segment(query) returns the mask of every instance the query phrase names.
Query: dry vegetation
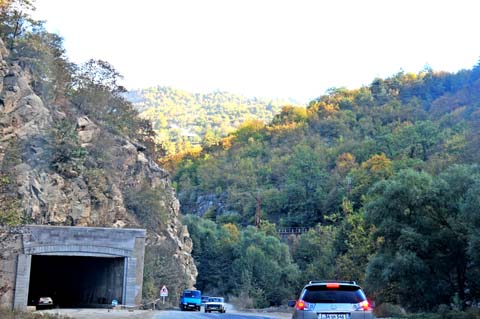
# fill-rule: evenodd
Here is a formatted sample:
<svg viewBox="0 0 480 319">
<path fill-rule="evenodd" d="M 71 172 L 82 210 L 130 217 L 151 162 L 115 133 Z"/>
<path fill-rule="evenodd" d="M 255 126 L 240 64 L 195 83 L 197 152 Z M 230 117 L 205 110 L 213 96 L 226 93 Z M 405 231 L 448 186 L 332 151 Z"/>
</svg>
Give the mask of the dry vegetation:
<svg viewBox="0 0 480 319">
<path fill-rule="evenodd" d="M 38 313 L 27 312 L 14 310 L 14 311 L 3 308 L 0 308 L 0 318 L 3 319 L 41 319 L 70 319 L 70 317 L 66 316 L 53 314 L 43 313 L 40 314 Z"/>
</svg>

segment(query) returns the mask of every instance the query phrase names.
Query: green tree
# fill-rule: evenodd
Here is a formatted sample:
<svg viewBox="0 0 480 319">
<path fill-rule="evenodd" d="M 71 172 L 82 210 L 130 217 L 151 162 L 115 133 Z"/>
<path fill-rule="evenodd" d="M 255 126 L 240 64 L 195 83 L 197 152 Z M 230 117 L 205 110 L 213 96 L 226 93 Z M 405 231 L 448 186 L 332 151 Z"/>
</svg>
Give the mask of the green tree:
<svg viewBox="0 0 480 319">
<path fill-rule="evenodd" d="M 278 305 L 285 301 L 291 294 L 290 290 L 297 280 L 298 274 L 298 270 L 293 264 L 287 246 L 281 242 L 278 238 L 271 236 L 267 236 L 263 231 L 257 231 L 254 227 L 249 227 L 243 232 L 243 236 L 236 249 L 237 257 L 233 263 L 233 278 L 241 278 L 241 280 L 235 284 L 235 291 L 238 295 L 243 291 L 247 292 L 249 296 L 253 298 L 257 307 L 263 307 L 271 305 Z M 272 286 L 272 282 L 278 283 Z"/>
<path fill-rule="evenodd" d="M 10 51 L 14 51 L 17 39 L 27 32 L 28 28 L 39 23 L 39 22 L 32 19 L 29 14 L 35 8 L 33 4 L 34 1 L 26 0 L 2 0 L 0 3 L 0 36 Z"/>
<path fill-rule="evenodd" d="M 321 203 L 325 195 L 325 191 L 323 188 L 326 183 L 326 173 L 322 168 L 324 164 L 320 155 L 320 151 L 308 145 L 301 144 L 294 147 L 291 158 L 289 160 L 290 164 L 288 167 L 285 178 L 285 185 L 287 200 L 286 207 L 289 218 L 284 222 L 296 226 L 310 226 L 321 220 Z"/>
<path fill-rule="evenodd" d="M 346 214 L 339 227 L 333 249 L 337 254 L 336 259 L 335 278 L 343 278 L 357 281 L 363 285 L 365 282 L 365 270 L 370 259 L 377 250 L 377 243 L 373 236 L 375 232 L 375 227 L 367 223 L 362 212 L 355 212 L 350 208 L 344 208 L 343 210 Z M 344 205 L 349 205 L 346 201 Z"/>
<path fill-rule="evenodd" d="M 206 293 L 227 294 L 231 292 L 232 286 L 231 274 L 224 270 L 229 268 L 233 260 L 233 248 L 239 240 L 235 231 L 235 227 L 230 226 L 226 227 L 219 227 L 212 221 L 192 215 L 188 215 L 184 218 L 184 222 L 188 227 L 193 243 L 194 248 L 192 254 L 194 256 L 199 275 L 197 279 L 197 287 Z"/>
<path fill-rule="evenodd" d="M 392 162 L 384 153 L 373 155 L 367 160 L 360 165 L 360 168 L 352 170 L 349 177 L 351 177 L 351 196 L 350 201 L 353 203 L 354 207 L 361 207 L 362 200 L 371 186 L 377 182 L 389 178 L 393 172 Z"/>
<path fill-rule="evenodd" d="M 264 232 L 251 227 L 239 232 L 238 228 L 232 224 L 226 224 L 220 227 L 210 220 L 203 219 L 197 216 L 187 215 L 183 221 L 188 225 L 194 246 L 193 253 L 199 274 L 197 282 L 198 288 L 208 293 L 215 293 L 227 295 L 240 295 L 244 292 L 247 297 L 253 299 L 256 306 L 279 305 L 289 297 L 291 289 L 296 283 L 298 271 L 292 262 L 287 246 L 281 242 L 277 237 L 269 236 Z M 270 285 L 274 281 L 277 285 Z"/>
<path fill-rule="evenodd" d="M 453 167 L 434 179 L 426 173 L 419 173 L 411 170 L 401 171 L 391 179 L 376 184 L 370 194 L 370 198 L 365 208 L 369 222 L 377 226 L 376 238 L 381 242 L 379 250 L 368 266 L 367 281 L 372 290 L 377 291 L 380 300 L 399 303 L 413 310 L 425 310 L 442 303 L 449 303 L 456 293 L 465 302 L 466 279 L 471 271 L 471 262 L 467 253 L 469 245 L 468 230 L 463 220 L 460 208 L 464 201 L 464 196 L 475 182 L 471 167 Z M 420 305 L 414 296 L 423 295 L 423 301 Z"/>
<path fill-rule="evenodd" d="M 311 280 L 327 278 L 335 278 L 335 255 L 334 244 L 337 234 L 337 230 L 331 226 L 318 226 L 301 235 L 299 239 L 293 243 L 291 248 L 293 260 L 299 268 L 301 274 L 300 277 L 300 282 L 304 283 Z"/>
<path fill-rule="evenodd" d="M 307 116 L 307 112 L 305 108 L 288 105 L 289 106 L 283 106 L 281 112 L 273 117 L 271 124 L 273 125 L 277 125 L 295 123 L 299 123 L 306 122 L 308 118 Z"/>
<path fill-rule="evenodd" d="M 108 126 L 115 133 L 128 137 L 134 141 L 142 144 L 144 148 L 148 147 L 147 151 L 151 154 L 156 154 L 154 143 L 155 139 L 154 137 L 155 133 L 152 128 L 150 121 L 140 118 L 137 111 L 133 107 L 131 102 L 127 101 L 124 96 L 125 88 L 118 83 L 122 77 L 111 64 L 105 61 L 93 59 L 78 67 L 73 77 L 71 100 L 79 111 L 95 120 Z"/>
<path fill-rule="evenodd" d="M 20 164 L 21 152 L 20 154 L 21 146 L 20 141 L 15 139 L 11 141 L 9 146 L 4 154 L 3 162 L 1 160 L 0 179 L 0 225 L 15 226 L 29 222 L 25 217 L 25 209 L 22 208 L 20 198 L 18 198 L 18 193 L 16 187 L 16 176 L 15 166 Z"/>
<path fill-rule="evenodd" d="M 464 297 L 469 301 L 480 295 L 480 235 L 478 231 L 480 228 L 480 208 L 478 204 L 480 201 L 480 183 L 479 181 L 478 168 L 476 174 L 472 177 L 476 180 L 467 190 L 463 201 L 460 206 L 460 218 L 464 220 L 468 231 L 468 246 L 467 250 L 469 258 L 472 262 L 469 266 L 469 271 L 466 279 L 467 285 L 466 289 L 470 292 Z"/>
</svg>

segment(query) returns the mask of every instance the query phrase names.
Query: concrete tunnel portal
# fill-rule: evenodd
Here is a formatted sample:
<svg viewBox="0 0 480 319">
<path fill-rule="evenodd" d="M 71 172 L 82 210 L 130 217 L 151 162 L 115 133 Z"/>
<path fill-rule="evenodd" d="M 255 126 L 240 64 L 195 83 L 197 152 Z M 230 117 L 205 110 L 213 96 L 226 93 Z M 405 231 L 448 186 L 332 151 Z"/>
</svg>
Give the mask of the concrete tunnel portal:
<svg viewBox="0 0 480 319">
<path fill-rule="evenodd" d="M 96 228 L 90 227 L 27 226 L 25 226 L 23 233 L 23 253 L 18 256 L 17 268 L 14 298 L 14 308 L 23 309 L 29 306 L 36 306 L 40 297 L 51 297 L 55 307 L 66 308 L 87 308 L 108 307 L 114 299 L 121 305 L 131 306 L 140 304 L 143 280 L 143 266 L 145 239 L 145 230 L 141 229 Z"/>
<path fill-rule="evenodd" d="M 115 257 L 111 258 L 103 257 L 69 256 L 32 255 L 28 300 L 28 306 L 35 306 L 40 297 L 47 296 L 52 297 L 55 307 L 66 308 L 95 308 L 104 307 L 111 304 L 111 300 L 117 300 L 120 305 L 124 302 L 122 301 L 124 280 L 125 258 L 121 257 Z"/>
</svg>

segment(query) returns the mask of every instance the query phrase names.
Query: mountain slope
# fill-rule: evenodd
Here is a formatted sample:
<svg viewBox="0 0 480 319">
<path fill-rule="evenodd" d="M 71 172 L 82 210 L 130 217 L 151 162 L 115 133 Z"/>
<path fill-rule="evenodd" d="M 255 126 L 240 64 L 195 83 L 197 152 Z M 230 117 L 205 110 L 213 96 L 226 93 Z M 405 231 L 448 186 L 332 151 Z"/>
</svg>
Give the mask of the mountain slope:
<svg viewBox="0 0 480 319">
<path fill-rule="evenodd" d="M 281 106 L 289 103 L 289 101 L 260 99 L 261 98 L 250 98 L 225 92 L 218 91 L 206 94 L 194 93 L 168 87 L 158 87 L 130 91 L 126 95 L 143 117 L 152 121 L 153 127 L 157 134 L 158 143 L 162 144 L 168 154 L 173 154 L 183 150 L 189 145 L 210 144 L 231 132 L 248 119 L 254 119 L 269 123 L 275 114 L 279 113 Z"/>
<path fill-rule="evenodd" d="M 204 264 L 199 267 L 200 283 L 207 286 L 219 275 L 210 270 L 220 268 L 223 261 L 208 263 L 211 255 L 230 255 L 234 265 L 242 264 L 242 285 L 220 285 L 220 290 L 238 292 L 238 286 L 245 287 L 246 294 L 259 303 L 277 304 L 282 291 L 298 291 L 303 283 L 316 278 L 355 279 L 377 303 L 378 316 L 398 317 L 404 309 L 415 312 L 439 310 L 441 316 L 450 311 L 446 305 L 452 305 L 453 309 L 468 309 L 480 296 L 479 264 L 480 188 L 480 145 L 478 135 L 480 124 L 480 64 L 471 69 L 448 73 L 426 70 L 417 74 L 400 73 L 388 79 L 375 79 L 371 85 L 354 90 L 334 89 L 310 103 L 307 109 L 286 107 L 267 125 L 251 122 L 201 152 L 192 152 L 171 164 L 183 212 L 191 214 L 188 218 L 194 244 L 193 255 Z M 275 288 L 278 293 L 267 296 L 268 288 L 261 279 L 277 273 L 275 265 L 270 265 L 267 272 L 262 272 L 266 254 L 275 250 L 269 245 L 264 251 L 235 242 L 230 249 L 221 235 L 216 239 L 211 232 L 239 234 L 238 238 L 249 238 L 249 233 L 277 235 L 279 227 L 309 227 L 304 234 L 292 233 L 287 239 L 290 254 L 285 259 L 292 258 L 291 282 L 285 276 Z M 470 312 L 478 314 L 478 309 L 471 307 Z"/>
<path fill-rule="evenodd" d="M 335 89 L 311 103 L 306 111 L 296 107 L 285 108 L 267 125 L 250 124 L 240 128 L 215 146 L 210 147 L 202 153 L 189 155 L 177 166 L 174 174 L 184 212 L 219 215 L 226 213 L 241 214 L 243 223 L 252 223 L 257 201 L 261 200 L 263 218 L 288 226 L 298 225 L 310 226 L 341 210 L 342 198 L 348 196 L 356 208 L 361 207 L 364 193 L 381 174 L 369 181 L 362 175 L 373 160 L 390 160 L 394 172 L 407 167 L 414 167 L 436 173 L 455 163 L 471 163 L 478 159 L 478 140 L 474 137 L 478 119 L 479 89 L 478 67 L 473 70 L 450 74 L 428 70 L 419 74 L 406 74 L 400 73 L 389 79 L 377 79 L 369 86 L 357 90 Z"/>
</svg>

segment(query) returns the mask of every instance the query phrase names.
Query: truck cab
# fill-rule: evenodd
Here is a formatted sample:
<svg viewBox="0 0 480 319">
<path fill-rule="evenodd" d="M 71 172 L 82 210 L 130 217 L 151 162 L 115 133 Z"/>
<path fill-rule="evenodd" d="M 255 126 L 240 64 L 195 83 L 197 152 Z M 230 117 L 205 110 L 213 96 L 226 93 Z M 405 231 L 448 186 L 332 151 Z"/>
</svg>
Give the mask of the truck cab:
<svg viewBox="0 0 480 319">
<path fill-rule="evenodd" d="M 190 310 L 200 311 L 202 302 L 201 297 L 201 291 L 199 290 L 192 290 L 186 289 L 188 290 L 184 290 L 180 299 L 180 304 L 179 306 L 181 311 Z"/>
</svg>

